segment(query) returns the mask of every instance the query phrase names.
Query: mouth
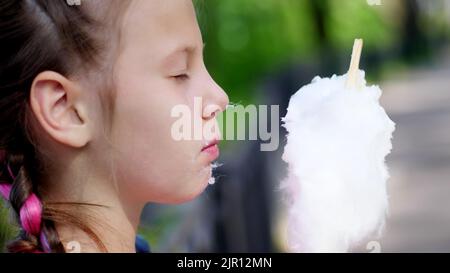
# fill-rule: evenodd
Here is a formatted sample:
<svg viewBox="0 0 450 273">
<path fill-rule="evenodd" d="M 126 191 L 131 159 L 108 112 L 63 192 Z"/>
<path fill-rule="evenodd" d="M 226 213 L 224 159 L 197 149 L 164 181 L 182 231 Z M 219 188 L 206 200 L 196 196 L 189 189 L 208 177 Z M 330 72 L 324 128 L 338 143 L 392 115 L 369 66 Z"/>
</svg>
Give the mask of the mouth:
<svg viewBox="0 0 450 273">
<path fill-rule="evenodd" d="M 213 161 L 218 158 L 219 154 L 220 154 L 218 144 L 219 144 L 219 140 L 215 139 L 214 140 L 207 142 L 202 149 L 201 152 L 207 154 L 210 161 Z"/>
</svg>

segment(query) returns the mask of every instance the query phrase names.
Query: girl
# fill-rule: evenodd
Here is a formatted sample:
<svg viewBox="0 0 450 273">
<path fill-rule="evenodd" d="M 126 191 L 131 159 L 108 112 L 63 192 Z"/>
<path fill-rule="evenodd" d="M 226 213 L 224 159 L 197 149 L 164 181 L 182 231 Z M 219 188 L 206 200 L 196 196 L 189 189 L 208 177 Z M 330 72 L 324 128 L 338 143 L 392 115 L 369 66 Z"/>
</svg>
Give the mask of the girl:
<svg viewBox="0 0 450 273">
<path fill-rule="evenodd" d="M 217 126 L 215 115 L 228 105 L 228 97 L 210 76 L 203 62 L 203 43 L 192 2 L 188 0 L 83 0 L 79 1 L 51 0 L 2 0 L 0 4 L 0 57 L 0 136 L 1 162 L 0 193 L 10 204 L 17 217 L 21 230 L 19 237 L 8 245 L 9 252 L 65 252 L 66 248 L 76 244 L 81 252 L 135 252 L 135 239 L 141 211 L 147 202 L 180 203 L 193 199 L 204 190 L 211 175 L 211 162 L 217 158 L 217 142 L 219 134 L 208 138 L 176 141 L 171 134 L 171 126 L 175 121 L 170 111 L 178 105 L 187 105 L 194 111 L 194 98 L 202 98 L 200 115 L 193 115 L 193 121 L 209 127 Z"/>
</svg>

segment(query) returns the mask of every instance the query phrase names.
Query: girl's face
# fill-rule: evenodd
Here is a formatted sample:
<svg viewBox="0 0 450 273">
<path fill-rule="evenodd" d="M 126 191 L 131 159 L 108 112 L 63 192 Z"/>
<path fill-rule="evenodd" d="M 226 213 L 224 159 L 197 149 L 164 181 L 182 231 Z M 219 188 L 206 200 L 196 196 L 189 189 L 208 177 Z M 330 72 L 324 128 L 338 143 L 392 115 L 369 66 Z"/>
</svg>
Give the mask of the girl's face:
<svg viewBox="0 0 450 273">
<path fill-rule="evenodd" d="M 212 139 L 175 140 L 171 134 L 172 125 L 177 119 L 171 116 L 172 109 L 178 105 L 187 105 L 194 114 L 194 98 L 202 98 L 201 113 L 192 116 L 195 122 L 204 126 L 218 125 L 209 105 L 218 105 L 223 111 L 228 103 L 228 96 L 213 80 L 205 67 L 203 60 L 203 43 L 192 2 L 188 0 L 137 0 L 132 2 L 126 13 L 123 21 L 120 53 L 114 71 L 117 93 L 112 128 L 111 141 L 114 148 L 114 168 L 120 194 L 125 198 L 138 202 L 178 203 L 190 200 L 200 194 L 205 188 L 211 175 L 211 153 L 202 152 L 202 148 Z M 212 138 L 221 138 L 219 134 Z"/>
</svg>

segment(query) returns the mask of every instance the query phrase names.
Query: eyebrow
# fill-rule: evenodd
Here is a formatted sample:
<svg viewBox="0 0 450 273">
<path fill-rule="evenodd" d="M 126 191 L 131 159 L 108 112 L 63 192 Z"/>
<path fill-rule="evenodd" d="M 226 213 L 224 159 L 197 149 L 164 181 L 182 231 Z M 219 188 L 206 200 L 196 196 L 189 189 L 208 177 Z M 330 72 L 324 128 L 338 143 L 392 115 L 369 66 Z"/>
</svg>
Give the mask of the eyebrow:
<svg viewBox="0 0 450 273">
<path fill-rule="evenodd" d="M 165 59 L 169 58 L 172 56 L 176 55 L 180 53 L 186 53 L 191 54 L 196 51 L 198 47 L 195 45 L 184 45 L 179 47 L 178 47 L 166 56 Z M 202 48 L 202 52 L 206 46 L 206 43 L 203 43 L 201 50 Z"/>
</svg>

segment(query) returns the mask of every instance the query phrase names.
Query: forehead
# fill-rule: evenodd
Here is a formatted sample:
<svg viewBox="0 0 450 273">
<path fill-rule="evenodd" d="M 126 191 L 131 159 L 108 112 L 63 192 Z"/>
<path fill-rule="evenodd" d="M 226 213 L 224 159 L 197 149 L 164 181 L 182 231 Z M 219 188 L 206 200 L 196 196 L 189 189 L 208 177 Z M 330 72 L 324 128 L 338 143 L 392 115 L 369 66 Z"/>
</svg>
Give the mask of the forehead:
<svg viewBox="0 0 450 273">
<path fill-rule="evenodd" d="M 152 50 L 168 52 L 172 51 L 184 46 L 191 47 L 202 45 L 201 34 L 197 23 L 195 11 L 191 0 L 134 0 L 131 3 L 124 17 L 122 29 L 122 37 L 125 46 L 129 43 L 143 47 L 147 50 Z"/>
</svg>

